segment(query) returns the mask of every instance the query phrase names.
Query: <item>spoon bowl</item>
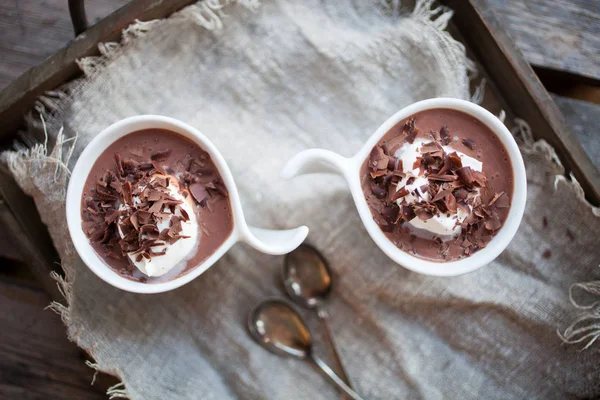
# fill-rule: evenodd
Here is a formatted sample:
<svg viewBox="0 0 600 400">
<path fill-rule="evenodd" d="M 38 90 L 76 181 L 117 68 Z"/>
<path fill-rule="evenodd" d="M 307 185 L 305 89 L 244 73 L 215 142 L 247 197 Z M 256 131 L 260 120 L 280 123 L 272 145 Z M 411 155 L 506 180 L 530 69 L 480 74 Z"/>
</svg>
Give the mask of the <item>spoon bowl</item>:
<svg viewBox="0 0 600 400">
<path fill-rule="evenodd" d="M 249 316 L 248 324 L 249 330 L 254 339 L 260 343 L 266 348 L 276 354 L 292 356 L 297 358 L 304 359 L 309 356 L 312 348 L 312 340 L 310 332 L 301 316 L 291 305 L 284 301 L 279 299 L 267 299 L 254 308 Z"/>
<path fill-rule="evenodd" d="M 332 275 L 328 263 L 316 249 L 309 245 L 303 244 L 293 251 L 287 254 L 285 258 L 282 274 L 283 282 L 286 292 L 294 302 L 308 308 L 318 308 L 324 301 L 331 291 L 332 285 Z"/>
</svg>

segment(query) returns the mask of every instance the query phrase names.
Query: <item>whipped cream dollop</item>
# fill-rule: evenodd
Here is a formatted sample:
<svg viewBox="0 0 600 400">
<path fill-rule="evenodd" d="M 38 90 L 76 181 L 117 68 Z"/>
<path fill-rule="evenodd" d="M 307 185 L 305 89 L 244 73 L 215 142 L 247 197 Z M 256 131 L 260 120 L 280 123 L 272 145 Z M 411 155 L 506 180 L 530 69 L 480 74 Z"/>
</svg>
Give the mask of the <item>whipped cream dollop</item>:
<svg viewBox="0 0 600 400">
<path fill-rule="evenodd" d="M 180 191 L 175 178 L 167 179 L 168 186 L 161 188 L 156 188 L 178 203 L 173 212 L 170 206 L 157 207 L 159 212 L 153 211 L 154 220 L 156 228 L 144 233 L 142 228 L 139 234 L 142 241 L 149 240 L 153 241 L 149 256 L 140 251 L 127 252 L 127 255 L 134 266 L 148 277 L 157 277 L 165 274 L 184 263 L 194 254 L 197 247 L 199 233 L 198 224 L 192 203 L 191 196 L 184 197 Z M 138 195 L 132 195 L 134 207 L 122 203 L 119 209 L 131 218 L 135 213 L 135 208 L 140 204 L 156 197 L 149 197 L 145 189 L 150 187 L 158 179 L 166 179 L 161 175 L 156 175 L 147 187 L 138 188 Z M 119 223 L 119 234 L 121 238 L 125 238 L 125 232 Z"/>
<path fill-rule="evenodd" d="M 406 176 L 396 187 L 396 192 L 406 188 L 408 194 L 395 201 L 400 207 L 404 204 L 414 204 L 422 200 L 431 201 L 431 194 L 425 189 L 429 184 L 428 179 L 417 165 L 417 159 L 422 157 L 421 146 L 431 141 L 420 138 L 416 138 L 413 143 L 405 143 L 395 151 L 394 156 L 401 161 L 402 169 Z M 426 220 L 416 217 L 407 222 L 414 230 L 415 235 L 426 238 L 439 237 L 443 240 L 452 238 L 461 233 L 461 224 L 470 213 L 458 206 L 456 213 L 438 213 Z M 447 154 L 456 153 L 460 158 L 463 167 L 469 167 L 475 171 L 482 172 L 483 163 L 476 159 L 454 149 L 449 145 L 444 145 L 443 149 Z"/>
</svg>

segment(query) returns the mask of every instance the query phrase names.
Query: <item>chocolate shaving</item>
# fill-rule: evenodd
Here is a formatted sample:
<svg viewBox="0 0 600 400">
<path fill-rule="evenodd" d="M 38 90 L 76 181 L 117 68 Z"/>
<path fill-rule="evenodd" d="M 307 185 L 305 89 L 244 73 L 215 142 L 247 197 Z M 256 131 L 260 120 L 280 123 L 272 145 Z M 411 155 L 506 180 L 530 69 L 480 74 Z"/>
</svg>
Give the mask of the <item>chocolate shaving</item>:
<svg viewBox="0 0 600 400">
<path fill-rule="evenodd" d="M 448 194 L 452 194 L 450 190 L 440 190 L 433 198 L 431 201 L 434 202 L 444 199 Z"/>
<path fill-rule="evenodd" d="M 121 213 L 121 212 L 117 210 L 113 210 L 109 215 L 108 212 L 106 216 L 104 219 L 105 223 L 109 225 L 113 223 L 120 217 Z"/>
<path fill-rule="evenodd" d="M 419 149 L 422 154 L 438 152 L 443 150 L 441 146 L 438 143 L 434 142 L 430 142 L 423 144 Z"/>
<path fill-rule="evenodd" d="M 392 171 L 398 168 L 398 164 L 402 161 L 392 156 L 389 156 L 388 161 L 387 169 Z"/>
<path fill-rule="evenodd" d="M 148 224 L 151 222 L 152 215 L 153 215 L 150 211 L 146 210 L 139 210 L 134 213 L 134 214 L 137 218 L 138 222 L 143 225 Z"/>
<path fill-rule="evenodd" d="M 138 215 L 134 214 L 129 217 L 129 222 L 131 223 L 135 230 L 139 230 L 140 226 L 138 220 L 137 221 L 137 216 Z"/>
<path fill-rule="evenodd" d="M 473 173 L 472 169 L 469 167 L 463 167 L 455 171 L 459 179 L 466 185 L 470 186 L 474 183 Z"/>
<path fill-rule="evenodd" d="M 406 142 L 410 144 L 412 144 L 414 141 L 418 133 L 418 131 L 415 126 L 415 120 L 416 119 L 412 118 L 406 122 L 404 126 L 403 131 L 407 133 Z"/>
<path fill-rule="evenodd" d="M 452 193 L 450 193 L 444 197 L 444 203 L 448 211 L 452 213 L 456 213 L 457 211 L 457 201 L 455 197 L 454 197 Z"/>
<path fill-rule="evenodd" d="M 149 236 L 149 237 L 158 238 L 159 231 L 156 225 L 146 224 L 147 225 L 142 225 L 139 230 L 141 234 L 145 234 Z M 148 247 L 151 247 L 151 244 L 148 240 L 146 243 Z"/>
<path fill-rule="evenodd" d="M 379 186 L 377 183 L 373 182 L 371 182 L 371 190 L 372 192 L 377 198 L 382 199 L 386 197 L 387 193 L 387 191 Z"/>
<path fill-rule="evenodd" d="M 166 150 L 158 151 L 152 154 L 151 156 L 151 160 L 154 161 L 162 161 L 166 160 L 171 153 L 171 150 L 169 149 Z"/>
<path fill-rule="evenodd" d="M 444 175 L 451 171 L 453 165 L 448 155 L 443 158 L 443 164 L 441 168 L 437 173 L 439 175 Z"/>
<path fill-rule="evenodd" d="M 133 205 L 133 201 L 132 188 L 131 182 L 127 181 L 126 180 L 122 186 L 123 197 L 123 201 L 128 205 Z"/>
<path fill-rule="evenodd" d="M 504 192 L 499 192 L 501 193 L 495 193 L 494 197 L 492 199 L 488 204 L 488 206 L 492 206 L 503 194 L 504 196 Z"/>
<path fill-rule="evenodd" d="M 481 187 L 485 187 L 486 185 L 487 179 L 486 179 L 484 174 L 478 171 L 476 171 L 472 170 L 472 174 L 474 182 L 477 186 Z"/>
<path fill-rule="evenodd" d="M 129 151 L 131 154 L 140 157 L 142 157 L 144 153 L 143 152 L 143 148 L 140 146 L 136 146 L 135 148 L 131 148 Z"/>
<path fill-rule="evenodd" d="M 405 221 L 410 221 L 416 217 L 415 211 L 414 211 L 413 207 L 407 205 L 403 205 L 400 210 L 402 217 Z"/>
<path fill-rule="evenodd" d="M 467 214 L 471 212 L 470 208 L 469 207 L 465 202 L 461 201 L 457 201 L 457 209 L 460 208 Z M 456 199 L 456 196 L 455 197 Z"/>
<path fill-rule="evenodd" d="M 140 163 L 137 161 L 129 158 L 122 161 L 122 168 L 123 166 L 124 173 L 131 174 L 135 173 L 136 171 L 140 169 Z"/>
<path fill-rule="evenodd" d="M 164 200 L 160 200 L 153 203 L 153 205 L 147 210 L 152 213 L 157 213 L 161 211 L 164 204 Z"/>
<path fill-rule="evenodd" d="M 114 189 L 117 194 L 122 194 L 123 190 L 123 186 L 120 180 L 114 180 L 112 182 L 111 180 L 110 186 L 113 190 Z"/>
<path fill-rule="evenodd" d="M 190 220 L 189 215 L 185 209 L 180 207 L 179 210 L 182 216 L 183 221 L 186 222 Z"/>
<path fill-rule="evenodd" d="M 475 144 L 473 140 L 469 138 L 466 138 L 462 140 L 462 143 L 468 148 L 472 150 L 475 148 Z"/>
<path fill-rule="evenodd" d="M 508 196 L 506 193 L 502 193 L 502 195 L 496 200 L 495 205 L 498 208 L 508 208 L 510 205 L 510 200 Z"/>
<path fill-rule="evenodd" d="M 414 162 L 412 167 L 413 171 L 415 169 L 421 169 L 423 165 L 423 158 L 421 157 L 417 157 Z"/>
<path fill-rule="evenodd" d="M 402 132 L 397 136 L 396 136 L 387 142 L 385 144 L 385 149 L 387 149 L 387 154 L 390 156 L 394 156 L 395 152 L 401 147 L 406 138 L 406 133 Z"/>
<path fill-rule="evenodd" d="M 388 206 L 384 207 L 382 212 L 382 216 L 387 224 L 381 224 L 382 229 L 393 229 L 393 225 L 397 222 L 399 213 L 399 207 L 395 204 Z"/>
<path fill-rule="evenodd" d="M 198 183 L 194 183 L 189 186 L 189 190 L 195 200 L 199 203 L 200 203 L 208 197 L 208 193 L 204 186 Z"/>
<path fill-rule="evenodd" d="M 152 165 L 156 171 L 163 175 L 167 175 L 167 173 L 166 172 L 158 162 L 158 160 L 152 160 Z"/>
<path fill-rule="evenodd" d="M 224 197 L 228 197 L 228 193 L 224 185 L 221 181 L 217 180 L 215 183 L 216 189 L 219 194 Z"/>
<path fill-rule="evenodd" d="M 372 178 L 375 178 L 380 177 L 387 174 L 388 172 L 388 170 L 378 170 L 376 171 L 371 171 L 370 174 Z"/>
<path fill-rule="evenodd" d="M 433 216 L 433 214 L 430 209 L 421 207 L 417 207 L 413 210 L 418 218 L 423 221 L 431 219 Z"/>
<path fill-rule="evenodd" d="M 161 192 L 157 190 L 148 189 L 147 192 L 146 197 L 148 201 L 156 201 L 161 200 L 164 196 L 165 195 Z"/>
<path fill-rule="evenodd" d="M 502 225 L 498 217 L 494 216 L 493 217 L 488 219 L 485 223 L 485 228 L 488 230 L 493 231 L 499 229 L 501 226 Z"/>
<path fill-rule="evenodd" d="M 388 165 L 388 156 L 384 152 L 381 146 L 375 146 L 371 152 L 370 158 L 370 162 L 369 164 L 372 170 L 379 170 L 386 169 Z"/>
<path fill-rule="evenodd" d="M 409 193 L 409 191 L 405 188 L 407 187 L 402 187 L 394 193 L 391 199 L 391 201 L 395 201 L 399 199 L 400 198 L 407 196 Z"/>
<path fill-rule="evenodd" d="M 167 177 L 159 175 L 155 175 L 153 178 L 153 184 L 157 187 L 165 188 L 169 186 L 169 180 Z"/>
<path fill-rule="evenodd" d="M 115 162 L 119 176 L 123 176 L 125 174 L 124 171 L 122 162 L 120 154 L 116 153 L 115 152 L 114 158 L 115 156 Z"/>
<path fill-rule="evenodd" d="M 446 175 L 439 175 L 431 174 L 426 177 L 430 180 L 447 182 L 451 182 L 457 180 L 458 178 L 456 177 L 458 176 L 445 174 Z"/>
<path fill-rule="evenodd" d="M 441 139 L 443 145 L 447 145 L 450 143 L 451 139 L 446 126 L 442 126 L 440 129 L 440 132 L 439 132 Z"/>
<path fill-rule="evenodd" d="M 451 170 L 456 170 L 462 168 L 462 161 L 459 155 L 455 152 L 448 154 L 448 158 L 452 164 Z"/>
</svg>

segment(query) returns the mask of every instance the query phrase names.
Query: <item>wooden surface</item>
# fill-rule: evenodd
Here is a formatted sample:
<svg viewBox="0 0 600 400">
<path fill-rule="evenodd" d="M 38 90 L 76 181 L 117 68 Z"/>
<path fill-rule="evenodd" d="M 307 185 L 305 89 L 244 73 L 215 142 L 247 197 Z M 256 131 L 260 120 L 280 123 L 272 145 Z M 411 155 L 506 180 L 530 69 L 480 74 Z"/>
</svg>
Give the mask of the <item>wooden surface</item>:
<svg viewBox="0 0 600 400">
<path fill-rule="evenodd" d="M 10 258 L 16 259 L 27 265 L 40 284 L 52 298 L 60 301 L 61 297 L 55 283 L 49 277 L 50 271 L 59 270 L 59 259 L 50 239 L 46 226 L 42 223 L 37 213 L 32 211 L 36 209 L 32 199 L 20 191 L 5 166 L 0 165 L 0 198 L 2 202 L 0 206 L 0 226 L 7 227 L 4 234 L 7 241 L 0 245 L 0 255 L 10 253 Z M 10 249 L 3 250 L 6 246 Z"/>
<path fill-rule="evenodd" d="M 535 66 L 567 72 L 595 79 L 600 79 L 600 0 L 485 0 L 486 4 L 496 13 L 501 24 L 510 34 L 525 57 L 527 61 Z"/>
<path fill-rule="evenodd" d="M 600 79 L 600 0 L 485 0 L 485 4 L 495 12 L 502 27 L 506 29 L 524 55 L 527 61 L 536 66 L 569 72 L 582 76 Z M 0 88 L 4 87 L 23 73 L 57 51 L 73 38 L 73 32 L 68 14 L 67 0 L 2 0 L 0 4 Z M 129 2 L 126 0 L 87 0 L 87 13 L 91 24 Z"/>
<path fill-rule="evenodd" d="M 600 168 L 600 105 L 555 95 L 551 96 L 564 115 L 569 125 L 571 130 L 575 133 L 582 144 L 584 149 L 592 161 Z"/>
<path fill-rule="evenodd" d="M 23 273 L 23 268 L 15 268 L 16 263 L 0 259 L 0 311 L 3 324 L 0 333 L 0 399 L 52 399 L 105 398 L 106 383 L 89 386 L 94 371 L 83 365 L 84 357 L 74 344 L 67 341 L 63 324 L 55 314 L 42 310 L 50 301 L 47 292 L 57 295 L 52 282 L 47 279 L 47 260 L 52 260 L 51 250 L 38 243 L 44 242 L 45 231 L 24 213 L 19 217 L 15 208 L 31 209 L 31 205 L 11 191 L 6 192 L 5 176 L 0 173 L 0 197 L 12 198 L 10 207 L 0 200 L 0 224 L 30 227 L 39 236 L 28 236 L 28 240 L 0 235 L 0 256 L 25 261 L 34 273 Z M 476 0 L 488 5 L 499 17 L 499 27 L 506 27 L 524 53 L 527 60 L 542 68 L 558 70 L 584 78 L 595 86 L 600 75 L 599 58 L 600 0 Z M 0 89 L 26 70 L 56 52 L 72 38 L 72 29 L 68 17 L 66 0 L 2 0 L 0 4 Z M 600 142 L 597 125 L 600 120 L 599 106 L 562 97 L 553 96 L 566 118 L 566 124 L 583 144 L 590 159 L 600 163 Z M 118 38 L 121 27 L 136 15 L 137 9 L 129 8 L 120 11 L 115 24 L 101 24 L 87 32 L 86 36 Z M 87 0 L 88 16 L 91 22 L 126 4 L 126 0 Z M 68 59 L 71 65 L 77 54 L 91 54 L 95 49 L 84 36 L 78 39 L 76 50 L 59 52 L 52 57 L 56 64 Z M 174 9 L 191 0 L 141 0 L 146 6 L 145 18 L 153 18 L 157 9 L 152 7 L 167 5 Z M 51 77 L 48 86 L 61 81 L 77 72 L 73 65 L 67 70 L 47 70 L 42 80 Z M 30 86 L 40 84 L 40 75 L 31 73 L 21 79 L 19 89 L 23 94 Z M 513 81 L 503 85 L 492 85 L 494 92 L 517 90 L 508 96 L 520 97 L 519 83 Z M 497 80 L 503 73 L 492 64 L 485 65 L 486 73 Z M 478 35 L 478 42 L 472 46 L 476 52 L 486 52 L 486 38 Z M 551 99 L 545 93 L 543 109 L 552 111 Z M 532 112 L 526 108 L 509 110 L 519 116 Z M 534 129 L 544 130 L 543 121 L 533 120 Z M 533 89 L 538 95 L 544 90 L 538 82 Z M 463 16 L 463 25 L 470 24 L 469 16 Z M 507 107 L 498 98 L 496 107 Z M 14 109 L 14 115 L 19 115 L 19 109 Z M 0 99 L 7 93 L 1 92 Z"/>
<path fill-rule="evenodd" d="M 46 91 L 53 89 L 65 82 L 82 74 L 74 61 L 80 58 L 97 54 L 97 43 L 118 40 L 122 30 L 137 19 L 144 20 L 149 20 L 168 15 L 195 0 L 134 0 L 125 4 L 111 15 L 111 19 L 104 19 L 92 26 L 84 33 L 78 36 L 66 46 L 50 56 L 40 64 L 28 70 L 14 81 L 0 93 L 0 119 L 2 123 L 0 127 L 0 142 L 6 143 L 14 133 L 22 124 L 21 116 L 31 108 L 35 100 Z"/>
<path fill-rule="evenodd" d="M 1 0 L 0 5 L 0 88 L 5 87 L 28 69 L 38 64 L 44 59 L 59 50 L 74 37 L 68 12 L 68 0 Z M 88 0 L 87 14 L 91 23 L 106 16 L 127 2 L 127 0 Z"/>
<path fill-rule="evenodd" d="M 45 400 L 54 399 L 106 399 L 105 392 L 109 385 L 114 384 L 115 380 L 109 380 L 105 377 L 91 386 L 94 370 L 84 365 L 86 358 L 83 352 L 66 338 L 64 324 L 52 311 L 43 309 L 51 302 L 48 294 L 41 288 L 33 284 L 29 285 L 15 280 L 8 280 L 0 274 L 0 324 L 1 328 L 0 341 L 0 399 L 36 399 Z"/>
</svg>

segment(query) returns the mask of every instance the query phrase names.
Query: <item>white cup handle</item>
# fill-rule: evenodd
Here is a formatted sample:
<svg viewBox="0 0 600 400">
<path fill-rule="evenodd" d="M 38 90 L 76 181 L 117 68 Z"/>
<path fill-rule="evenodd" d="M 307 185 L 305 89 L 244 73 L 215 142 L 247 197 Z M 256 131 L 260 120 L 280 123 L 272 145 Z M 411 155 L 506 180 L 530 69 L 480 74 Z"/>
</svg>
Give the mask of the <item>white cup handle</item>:
<svg viewBox="0 0 600 400">
<path fill-rule="evenodd" d="M 245 242 L 257 250 L 261 252 L 273 255 L 279 255 L 286 254 L 294 250 L 306 239 L 309 231 L 308 227 L 302 226 L 293 229 L 283 230 L 278 230 L 259 228 L 247 225 L 241 228 L 241 240 Z"/>
<path fill-rule="evenodd" d="M 328 150 L 322 149 L 308 149 L 297 154 L 288 161 L 281 172 L 281 177 L 285 179 L 290 179 L 296 176 L 307 174 L 320 173 L 337 173 L 345 176 L 351 169 L 350 159 L 343 157 L 338 154 Z"/>
</svg>

